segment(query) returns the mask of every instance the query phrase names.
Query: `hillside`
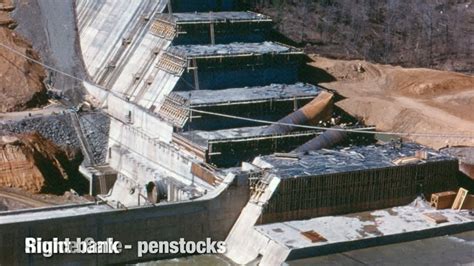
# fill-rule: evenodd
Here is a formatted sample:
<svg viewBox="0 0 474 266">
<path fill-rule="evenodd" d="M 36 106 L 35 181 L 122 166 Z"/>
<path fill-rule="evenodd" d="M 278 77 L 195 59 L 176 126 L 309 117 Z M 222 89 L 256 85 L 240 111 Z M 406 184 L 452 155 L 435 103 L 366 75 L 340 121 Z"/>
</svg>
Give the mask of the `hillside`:
<svg viewBox="0 0 474 266">
<path fill-rule="evenodd" d="M 397 1 L 385 1 L 321 0 L 317 1 L 303 0 L 255 0 L 254 9 L 258 11 L 272 16 L 276 23 L 276 29 L 295 43 L 305 47 L 309 53 L 316 53 L 327 57 L 341 59 L 362 59 L 378 63 L 399 65 L 407 67 L 423 67 L 467 73 L 472 73 L 474 64 L 473 48 L 474 24 L 474 6 L 471 0 Z"/>
<path fill-rule="evenodd" d="M 0 112 L 7 112 L 24 110 L 33 107 L 39 106 L 47 102 L 46 89 L 42 82 L 45 77 L 45 72 L 42 67 L 34 63 L 30 62 L 24 58 L 0 46 L 0 100 Z M 9 1 L 0 2 L 0 37 L 1 43 L 10 47 L 32 58 L 39 59 L 39 57 L 28 42 L 12 30 L 17 25 L 10 17 L 9 12 L 14 8 Z"/>
</svg>

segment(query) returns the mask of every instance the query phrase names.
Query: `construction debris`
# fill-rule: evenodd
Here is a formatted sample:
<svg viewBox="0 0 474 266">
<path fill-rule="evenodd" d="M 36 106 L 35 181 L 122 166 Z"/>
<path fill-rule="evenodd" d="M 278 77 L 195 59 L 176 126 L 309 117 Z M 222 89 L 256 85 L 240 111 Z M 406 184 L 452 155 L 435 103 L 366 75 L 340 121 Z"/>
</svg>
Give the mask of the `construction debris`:
<svg viewBox="0 0 474 266">
<path fill-rule="evenodd" d="M 396 165 L 400 165 L 415 164 L 421 161 L 420 160 L 420 159 L 414 156 L 410 156 L 412 157 L 406 157 L 398 158 L 393 161 L 392 162 Z"/>
<path fill-rule="evenodd" d="M 444 223 L 448 222 L 448 218 L 440 213 L 434 212 L 430 213 L 425 213 L 423 214 L 427 220 L 433 222 L 437 224 Z"/>
<path fill-rule="evenodd" d="M 312 243 L 319 242 L 327 242 L 327 239 L 322 236 L 318 233 L 313 230 L 310 231 L 302 232 L 301 233 L 302 235 L 309 239 Z"/>
<path fill-rule="evenodd" d="M 461 210 L 464 202 L 468 194 L 468 190 L 464 189 L 465 188 L 460 188 L 457 194 L 453 204 L 451 208 L 454 210 Z"/>
<path fill-rule="evenodd" d="M 431 197 L 431 206 L 437 209 L 446 209 L 451 207 L 456 197 L 457 193 L 453 191 L 445 191 L 447 192 L 433 193 Z"/>
</svg>

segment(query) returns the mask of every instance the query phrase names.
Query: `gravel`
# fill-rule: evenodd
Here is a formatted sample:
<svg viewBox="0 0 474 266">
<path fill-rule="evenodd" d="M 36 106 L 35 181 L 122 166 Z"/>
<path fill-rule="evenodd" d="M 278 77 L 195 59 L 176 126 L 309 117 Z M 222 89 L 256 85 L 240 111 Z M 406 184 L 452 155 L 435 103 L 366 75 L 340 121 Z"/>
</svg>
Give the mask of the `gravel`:
<svg viewBox="0 0 474 266">
<path fill-rule="evenodd" d="M 105 163 L 107 154 L 108 138 L 109 134 L 110 122 L 110 118 L 105 114 L 101 112 L 96 112 L 92 113 L 85 113 L 80 115 L 80 121 L 81 125 L 84 135 L 87 140 L 92 151 L 95 163 L 100 165 Z"/>
<path fill-rule="evenodd" d="M 11 133 L 19 134 L 37 132 L 57 145 L 65 149 L 70 149 L 81 150 L 79 139 L 72 123 L 70 114 L 62 114 L 26 119 L 20 121 L 8 122 L 4 124 L 0 124 L 0 133 L 6 134 Z M 108 138 L 110 123 L 110 118 L 102 112 L 93 112 L 89 113 L 83 113 L 79 114 L 79 118 L 82 130 L 90 148 L 96 164 L 101 164 L 105 163 L 107 152 Z"/>
<path fill-rule="evenodd" d="M 34 118 L 30 118 L 19 121 L 9 122 L 0 126 L 5 131 L 18 134 L 37 132 L 57 145 L 66 148 L 65 147 L 78 149 L 80 148 L 80 144 L 70 118 L 69 114 L 62 114 L 58 115 L 54 115 Z"/>
</svg>

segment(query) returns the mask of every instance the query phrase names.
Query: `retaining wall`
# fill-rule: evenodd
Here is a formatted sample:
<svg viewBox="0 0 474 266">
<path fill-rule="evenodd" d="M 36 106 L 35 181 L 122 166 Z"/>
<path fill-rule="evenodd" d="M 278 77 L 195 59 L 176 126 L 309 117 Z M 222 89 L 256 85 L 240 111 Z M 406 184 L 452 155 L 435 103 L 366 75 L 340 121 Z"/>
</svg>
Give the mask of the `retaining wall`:
<svg viewBox="0 0 474 266">
<path fill-rule="evenodd" d="M 227 188 L 218 192 L 218 196 L 205 200 L 139 208 L 133 209 L 104 211 L 97 213 L 90 213 L 59 218 L 53 217 L 23 222 L 19 220 L 13 223 L 2 223 L 0 214 L 0 265 L 57 265 L 65 263 L 71 265 L 75 264 L 94 265 L 114 264 L 137 261 L 136 241 L 169 240 L 169 241 L 182 239 L 199 241 L 210 237 L 214 240 L 224 240 L 248 199 L 248 188 L 246 182 L 237 183 L 235 178 L 233 183 Z M 88 255 L 61 255 L 45 258 L 40 255 L 25 255 L 25 237 L 40 237 L 44 239 L 51 239 L 56 236 L 60 239 L 79 237 L 83 238 L 92 237 L 96 240 L 102 240 L 111 237 L 124 243 L 133 245 L 133 249 L 125 251 L 121 254 L 112 256 Z M 170 257 L 170 255 L 159 254 L 145 256 L 140 260 L 147 261 Z M 47 213 L 40 216 L 47 217 Z"/>
</svg>

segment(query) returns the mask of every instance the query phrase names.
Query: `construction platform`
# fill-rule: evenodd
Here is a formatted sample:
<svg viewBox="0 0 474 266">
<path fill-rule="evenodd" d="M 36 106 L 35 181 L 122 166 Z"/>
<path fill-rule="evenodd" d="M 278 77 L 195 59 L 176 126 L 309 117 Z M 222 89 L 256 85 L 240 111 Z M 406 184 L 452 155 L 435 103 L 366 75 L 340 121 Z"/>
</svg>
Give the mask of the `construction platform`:
<svg viewBox="0 0 474 266">
<path fill-rule="evenodd" d="M 304 54 L 302 50 L 274 42 L 263 42 L 261 43 L 236 43 L 212 45 L 179 45 L 168 48 L 161 61 L 156 65 L 161 69 L 182 77 L 174 90 L 209 90 L 257 86 L 264 86 L 272 84 L 292 84 L 298 81 L 298 70 L 302 63 Z"/>
<path fill-rule="evenodd" d="M 448 209 L 440 210 L 432 209 L 427 202 L 418 199 L 409 205 L 380 210 L 357 213 L 341 216 L 333 216 L 321 217 L 308 220 L 292 221 L 255 226 L 256 231 L 269 241 L 273 241 L 279 248 L 274 247 L 263 251 L 262 265 L 272 260 L 272 253 L 276 250 L 287 255 L 284 260 L 288 261 L 357 249 L 378 245 L 387 244 L 455 233 L 474 229 L 474 217 L 465 210 L 460 211 Z M 443 221 L 439 223 L 429 218 L 431 216 L 442 217 Z"/>
<path fill-rule="evenodd" d="M 156 19 L 162 21 L 175 25 L 180 25 L 202 23 L 232 23 L 255 22 L 272 22 L 271 18 L 265 15 L 249 11 L 245 12 L 207 12 L 185 13 L 176 13 L 168 14 L 164 13 L 156 16 Z"/>
<path fill-rule="evenodd" d="M 167 52 L 183 59 L 203 59 L 215 57 L 225 57 L 246 56 L 269 55 L 286 55 L 297 54 L 301 55 L 305 53 L 302 50 L 282 44 L 273 42 L 264 42 L 260 43 L 235 43 L 215 45 L 185 45 L 175 46 L 168 48 Z"/>
<path fill-rule="evenodd" d="M 256 159 L 258 161 L 264 163 L 261 165 L 268 165 L 272 166 L 270 171 L 279 177 L 284 179 L 320 175 L 334 174 L 348 172 L 352 172 L 401 166 L 396 164 L 396 160 L 400 158 L 415 158 L 417 151 L 426 151 L 427 157 L 410 161 L 410 165 L 423 165 L 429 163 L 450 161 L 448 162 L 457 162 L 456 158 L 447 154 L 437 152 L 419 144 L 409 142 L 405 143 L 392 142 L 379 145 L 375 145 L 344 147 L 316 151 L 312 151 L 306 154 L 299 154 L 296 160 L 288 160 L 279 156 L 273 155 L 263 156 Z"/>
<path fill-rule="evenodd" d="M 220 167 L 229 167 L 238 166 L 243 162 L 249 162 L 258 155 L 265 154 L 270 154 L 274 152 L 287 152 L 320 134 L 320 131 L 304 131 L 275 135 L 262 134 L 265 127 L 260 126 L 258 127 L 250 127 L 227 129 L 212 131 L 190 131 L 173 134 L 173 142 L 180 146 L 184 149 L 190 151 L 198 156 L 205 162 Z"/>
<path fill-rule="evenodd" d="M 183 103 L 195 110 L 203 111 L 270 121 L 276 121 L 281 118 L 303 106 L 316 97 L 323 90 L 315 86 L 299 83 L 290 85 L 278 84 L 274 84 L 267 86 L 218 90 L 207 90 L 179 91 L 171 93 L 167 98 L 174 99 L 179 106 Z M 232 120 L 196 111 L 192 113 L 193 118 L 188 121 L 182 128 L 187 131 L 192 130 L 218 130 L 232 128 L 256 126 L 260 125 L 259 123 L 236 119 Z"/>
<path fill-rule="evenodd" d="M 301 83 L 298 83 L 289 85 L 281 84 L 273 84 L 266 86 L 243 88 L 238 88 L 214 91 L 215 90 L 204 90 L 184 92 L 173 92 L 172 94 L 178 95 L 188 101 L 190 107 L 194 108 L 212 106 L 223 105 L 242 104 L 254 102 L 262 102 L 271 101 L 276 102 L 281 101 L 285 101 L 297 99 L 312 99 L 320 93 L 322 89 L 313 85 Z"/>
<path fill-rule="evenodd" d="M 151 33 L 157 36 L 171 40 L 173 45 L 196 44 L 222 44 L 236 42 L 262 42 L 266 40 L 273 25 L 272 20 L 267 16 L 252 12 L 209 12 L 207 13 L 186 13 L 158 14 L 150 29 Z"/>
</svg>

